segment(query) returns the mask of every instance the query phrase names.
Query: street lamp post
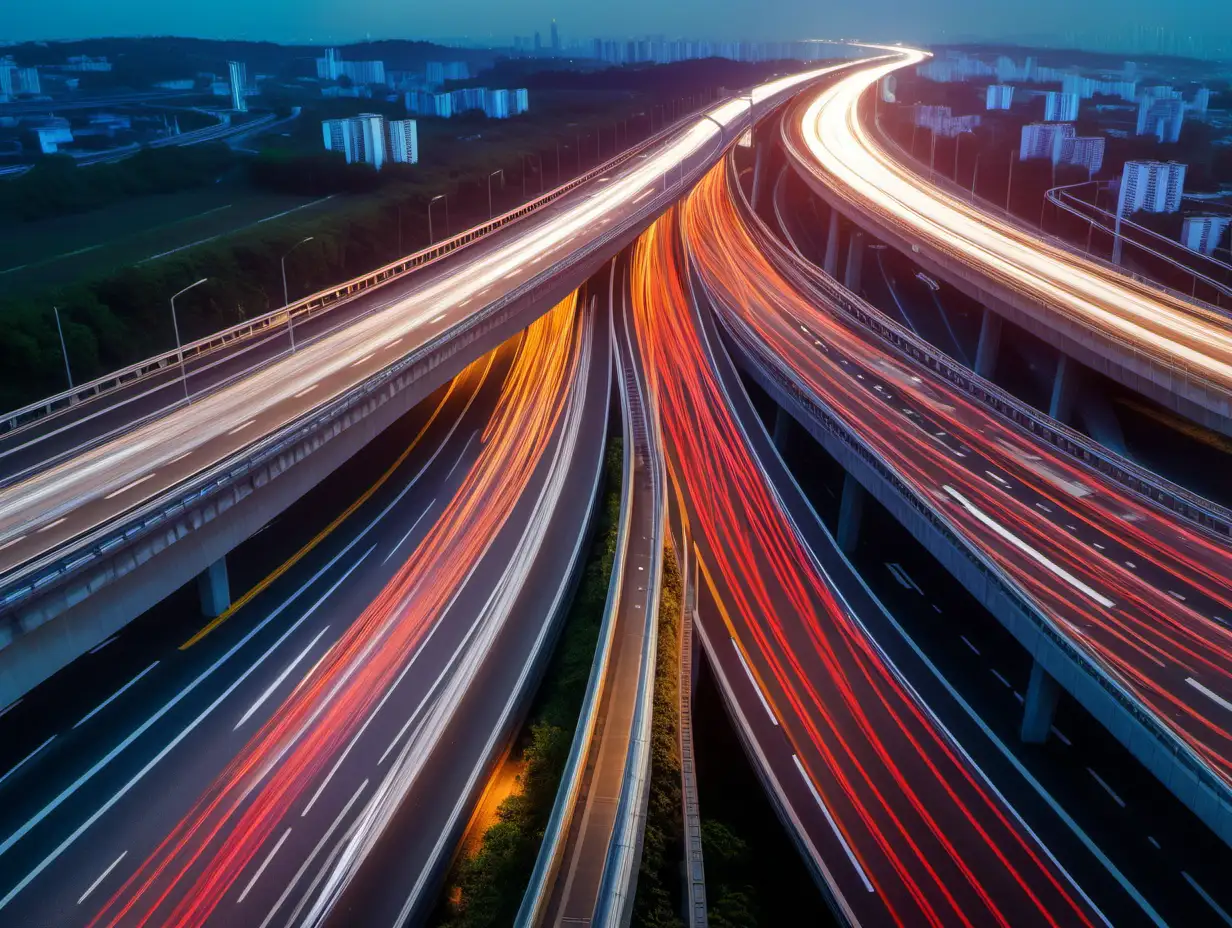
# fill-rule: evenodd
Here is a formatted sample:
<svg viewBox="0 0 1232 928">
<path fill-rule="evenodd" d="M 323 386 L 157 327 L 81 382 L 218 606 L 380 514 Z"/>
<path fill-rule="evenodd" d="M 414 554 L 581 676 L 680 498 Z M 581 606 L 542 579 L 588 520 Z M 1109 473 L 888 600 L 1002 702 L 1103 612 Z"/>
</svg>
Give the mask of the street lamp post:
<svg viewBox="0 0 1232 928">
<path fill-rule="evenodd" d="M 494 218 L 494 214 L 491 183 L 493 177 L 500 175 L 502 178 L 502 184 L 504 179 L 503 174 L 503 169 L 493 172 L 487 177 L 488 185 L 488 195 L 489 203 L 490 221 Z"/>
<path fill-rule="evenodd" d="M 298 242 L 282 256 L 281 262 L 282 278 L 284 293 L 284 308 L 289 307 L 289 296 L 285 264 L 287 257 L 299 247 L 314 239 L 310 236 Z M 296 352 L 296 348 L 293 323 L 293 317 L 288 308 L 288 324 L 289 328 L 292 354 Z M 399 225 L 401 224 L 399 216 Z"/>
<path fill-rule="evenodd" d="M 53 313 L 54 313 L 62 349 L 69 389 L 73 389 L 73 381 L 67 351 L 66 344 L 57 307 L 53 305 Z"/>
<path fill-rule="evenodd" d="M 561 179 L 561 168 L 560 145 L 559 140 L 555 141 L 556 151 L 556 186 L 560 187 Z"/>
<path fill-rule="evenodd" d="M 170 299 L 171 312 L 173 320 L 173 329 L 175 334 L 179 364 L 181 369 L 181 377 L 186 401 L 191 402 L 186 379 L 186 368 L 184 354 L 182 349 L 175 307 L 175 299 L 184 293 L 206 282 L 209 278 L 202 278 L 174 294 Z"/>
<path fill-rule="evenodd" d="M 1006 203 L 1005 210 L 1008 216 L 1010 212 L 1012 184 L 1013 170 L 1016 159 L 1014 151 L 1011 151 L 1007 184 Z"/>
<path fill-rule="evenodd" d="M 435 195 L 429 202 L 428 209 L 429 241 L 429 245 L 435 244 L 432 221 L 432 206 L 439 200 L 445 200 L 446 220 L 446 234 L 448 237 L 449 231 L 447 194 Z"/>
<path fill-rule="evenodd" d="M 978 177 L 978 170 L 982 153 L 977 151 L 972 180 L 970 202 L 974 204 L 976 185 Z"/>
<path fill-rule="evenodd" d="M 961 146 L 961 140 L 965 137 L 970 136 L 974 139 L 974 133 L 970 132 L 963 132 L 956 135 L 954 165 L 954 180 L 956 184 L 958 180 L 959 154 Z"/>
</svg>

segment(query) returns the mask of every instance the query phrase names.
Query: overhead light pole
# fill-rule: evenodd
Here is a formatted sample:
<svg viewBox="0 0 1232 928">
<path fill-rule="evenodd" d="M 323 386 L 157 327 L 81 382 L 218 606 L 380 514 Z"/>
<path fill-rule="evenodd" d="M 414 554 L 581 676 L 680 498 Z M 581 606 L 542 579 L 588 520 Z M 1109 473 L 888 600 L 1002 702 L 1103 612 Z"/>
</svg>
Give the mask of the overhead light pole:
<svg viewBox="0 0 1232 928">
<path fill-rule="evenodd" d="M 65 365 L 69 390 L 73 389 L 73 382 L 66 345 L 65 339 L 57 306 L 53 306 L 53 313 L 54 313 Z"/>
<path fill-rule="evenodd" d="M 187 385 L 185 360 L 178 328 L 178 321 L 175 308 L 175 300 L 184 293 L 206 282 L 209 278 L 203 278 L 179 291 L 170 298 L 171 313 L 173 318 L 173 327 L 176 340 L 177 354 L 181 371 L 181 377 L 186 401 L 191 402 Z"/>
<path fill-rule="evenodd" d="M 503 183 L 504 177 L 504 172 L 502 168 L 500 170 L 492 172 L 488 177 L 488 191 L 490 222 L 494 217 L 494 213 L 491 182 L 493 177 L 500 175 Z"/>
<path fill-rule="evenodd" d="M 446 235 L 448 238 L 449 232 L 448 207 L 447 194 L 433 196 L 429 202 L 428 210 L 429 242 L 430 246 L 435 243 L 432 220 L 432 207 L 438 200 L 445 200 L 446 222 Z"/>
<path fill-rule="evenodd" d="M 289 310 L 289 296 L 285 264 L 287 257 L 299 247 L 304 244 L 313 240 L 314 236 L 310 236 L 298 242 L 282 256 L 281 262 L 282 278 L 284 290 L 284 308 L 288 308 L 288 324 L 289 328 L 292 354 L 296 352 L 296 348 L 293 321 L 293 317 Z"/>
</svg>

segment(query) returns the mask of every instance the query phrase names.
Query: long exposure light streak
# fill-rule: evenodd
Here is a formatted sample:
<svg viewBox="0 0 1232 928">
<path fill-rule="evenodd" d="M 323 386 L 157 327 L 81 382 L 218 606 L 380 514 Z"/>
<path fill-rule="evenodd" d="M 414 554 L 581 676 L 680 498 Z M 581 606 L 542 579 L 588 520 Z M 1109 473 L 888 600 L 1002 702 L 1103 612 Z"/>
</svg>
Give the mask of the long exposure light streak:
<svg viewBox="0 0 1232 928">
<path fill-rule="evenodd" d="M 300 802 L 340 757 L 383 702 L 507 520 L 547 450 L 577 377 L 583 331 L 574 295 L 527 329 L 495 412 L 483 434 L 479 456 L 428 533 L 377 596 L 326 655 L 235 756 L 185 816 L 89 922 L 90 926 L 141 925 L 199 926 L 205 923 L 257 858 L 270 853 L 269 840 L 300 819 Z"/>
<path fill-rule="evenodd" d="M 1157 508 L 1010 425 L 926 368 L 888 349 L 868 333 L 855 330 L 831 310 L 779 244 L 749 230 L 740 214 L 725 171 L 715 170 L 706 177 L 683 207 L 682 220 L 691 255 L 707 288 L 721 308 L 759 340 L 831 410 L 1052 619 L 1062 631 L 1101 664 L 1221 777 L 1232 782 L 1232 720 L 1220 705 L 1184 683 L 1192 675 L 1226 699 L 1232 698 L 1232 632 L 1222 622 L 1232 611 L 1232 552 L 1226 544 Z"/>
<path fill-rule="evenodd" d="M 636 333 L 665 440 L 670 470 L 681 494 L 707 576 L 772 705 L 795 754 L 858 866 L 835 877 L 831 890 L 858 923 L 903 925 L 1094 925 L 1101 917 L 917 698 L 819 572 L 749 449 L 702 343 L 688 293 L 675 211 L 660 219 L 637 243 L 632 263 L 632 292 Z"/>
<path fill-rule="evenodd" d="M 985 211 L 926 182 L 883 150 L 863 123 L 857 107 L 863 92 L 883 76 L 923 60 L 923 52 L 904 50 L 896 62 L 875 64 L 831 83 L 794 112 L 798 116 L 786 128 L 805 165 L 848 198 L 873 211 L 948 255 L 953 255 L 991 279 L 1041 302 L 1048 310 L 1077 321 L 1127 349 L 1148 355 L 1212 382 L 1222 390 L 1232 389 L 1232 328 L 1226 315 L 1183 301 L 1038 238 L 1017 225 Z"/>
</svg>

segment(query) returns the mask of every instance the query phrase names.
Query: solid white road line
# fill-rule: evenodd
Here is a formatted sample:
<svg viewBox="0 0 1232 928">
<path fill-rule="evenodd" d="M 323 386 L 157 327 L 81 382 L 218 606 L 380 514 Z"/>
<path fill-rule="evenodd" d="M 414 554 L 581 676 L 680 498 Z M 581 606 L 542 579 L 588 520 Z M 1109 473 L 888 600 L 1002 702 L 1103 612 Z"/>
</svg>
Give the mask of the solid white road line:
<svg viewBox="0 0 1232 928">
<path fill-rule="evenodd" d="M 151 479 L 156 476 L 157 472 L 151 472 L 104 496 L 104 500 L 110 500 L 120 495 Z"/>
<path fill-rule="evenodd" d="M 128 852 L 124 851 L 105 869 L 77 900 L 77 904 L 81 905 L 85 900 L 105 879 L 125 857 Z"/>
<path fill-rule="evenodd" d="M 1125 808 L 1127 803 L 1112 789 L 1106 781 L 1101 778 L 1092 768 L 1087 767 L 1088 772 L 1091 776 L 1113 799 L 1121 808 Z"/>
<path fill-rule="evenodd" d="M 826 819 L 844 850 L 848 858 L 859 875 L 867 891 L 871 893 L 875 891 L 853 851 L 840 831 L 830 812 L 796 754 L 792 754 L 792 758 L 801 776 L 810 792 L 821 809 Z"/>
<path fill-rule="evenodd" d="M 233 731 L 242 726 L 259 708 L 285 680 L 286 678 L 314 647 L 330 626 L 326 624 L 306 647 L 292 660 L 282 672 L 248 709 L 234 727 Z"/>
<path fill-rule="evenodd" d="M 735 638 L 730 638 L 731 642 L 743 669 L 767 714 L 774 725 L 778 726 L 779 724 L 772 710 L 761 689 L 757 683 Z"/>
<path fill-rule="evenodd" d="M 1191 677 L 1186 677 L 1186 683 L 1205 695 L 1226 710 L 1232 711 L 1232 704 L 1196 680 Z"/>
<path fill-rule="evenodd" d="M 131 790 L 160 761 L 183 740 L 264 662 L 337 588 L 364 561 L 374 548 L 369 548 L 319 600 L 294 623 L 251 665 L 199 715 L 148 762 L 118 791 L 74 830 L 0 900 L 0 911 L 50 865 L 91 826 Z M 0 845 L 1 855 L 44 819 L 116 756 L 164 715 L 279 614 L 295 597 L 293 596 L 260 623 L 216 662 L 100 761 L 63 791 L 51 802 Z M 301 592 L 351 548 L 350 544 L 300 590 Z"/>
<path fill-rule="evenodd" d="M 399 549 L 431 509 L 435 502 L 435 497 L 428 505 L 382 562 L 383 564 L 389 561 Z"/>
<path fill-rule="evenodd" d="M 6 773 L 0 777 L 0 784 L 2 784 L 25 764 L 47 746 L 56 736 L 54 734 L 20 761 Z"/>
<path fill-rule="evenodd" d="M 266 928 L 313 861 L 368 785 L 370 780 L 365 779 L 360 785 L 300 867 L 294 876 L 287 884 L 282 893 L 266 917 L 261 923 L 260 928 Z"/>
<path fill-rule="evenodd" d="M 270 852 L 263 861 L 241 893 L 237 900 L 237 905 L 242 903 L 288 837 L 292 830 L 289 826 L 284 832 Z"/>
<path fill-rule="evenodd" d="M 476 429 L 468 438 L 464 448 L 446 476 L 446 482 L 450 479 L 457 468 L 462 462 L 468 452 L 471 442 L 479 432 Z"/>
<path fill-rule="evenodd" d="M 89 713 L 72 726 L 74 730 L 82 725 L 130 688 L 156 667 L 160 662 L 156 660 Z"/>
<path fill-rule="evenodd" d="M 1005 540 L 1069 584 L 1105 608 L 1114 608 L 1115 603 L 1058 565 L 997 522 L 971 503 L 962 494 L 946 484 L 942 489 L 953 498 L 979 521 Z"/>
</svg>

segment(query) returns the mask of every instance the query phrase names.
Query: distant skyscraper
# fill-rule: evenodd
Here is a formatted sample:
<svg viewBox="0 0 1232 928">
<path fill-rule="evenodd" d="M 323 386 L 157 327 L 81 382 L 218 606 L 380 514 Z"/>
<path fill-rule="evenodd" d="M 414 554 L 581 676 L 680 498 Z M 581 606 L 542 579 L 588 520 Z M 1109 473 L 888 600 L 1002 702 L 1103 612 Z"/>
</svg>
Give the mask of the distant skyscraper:
<svg viewBox="0 0 1232 928">
<path fill-rule="evenodd" d="M 1014 91 L 1013 86 L 1004 84 L 993 84 L 988 87 L 986 95 L 986 110 L 1010 110 L 1013 99 Z"/>
<path fill-rule="evenodd" d="M 1232 224 L 1232 216 L 1210 216 L 1189 216 L 1184 219 L 1181 236 L 1181 243 L 1189 249 L 1210 256 L 1219 244 L 1225 232 Z"/>
<path fill-rule="evenodd" d="M 550 33 L 551 49 L 554 55 L 558 54 L 561 50 L 560 39 L 556 21 L 554 18 L 551 22 Z"/>
<path fill-rule="evenodd" d="M 1052 122 L 1070 122 L 1077 119 L 1079 108 L 1079 97 L 1077 93 L 1057 92 L 1050 91 L 1046 94 L 1045 109 L 1045 121 Z"/>
<path fill-rule="evenodd" d="M 1211 90 L 1205 87 L 1201 87 L 1196 91 L 1194 102 L 1192 106 L 1193 111 L 1200 117 L 1205 116 L 1208 110 L 1211 94 Z"/>
<path fill-rule="evenodd" d="M 540 54 L 542 50 L 542 39 L 540 31 L 536 31 L 534 34 L 534 51 L 536 55 Z"/>
<path fill-rule="evenodd" d="M 1083 137 L 1074 136 L 1062 139 L 1059 163 L 1071 164 L 1085 168 L 1090 176 L 1096 174 L 1102 166 L 1106 143 L 1105 138 L 1101 136 Z"/>
<path fill-rule="evenodd" d="M 229 61 L 228 66 L 232 109 L 238 112 L 247 112 L 247 104 L 245 95 L 247 86 L 246 73 L 246 66 L 244 62 Z"/>
<path fill-rule="evenodd" d="M 1180 208 L 1186 165 L 1175 162 L 1141 161 L 1127 161 L 1124 166 L 1118 197 L 1117 211 L 1119 216 L 1126 217 L 1137 211 L 1160 212 L 1175 212 Z"/>
</svg>

